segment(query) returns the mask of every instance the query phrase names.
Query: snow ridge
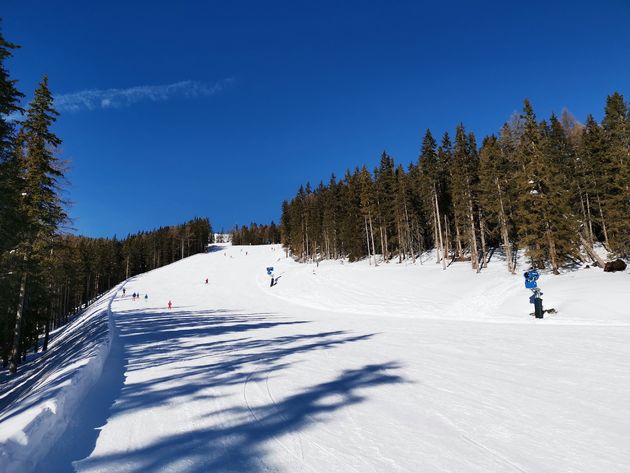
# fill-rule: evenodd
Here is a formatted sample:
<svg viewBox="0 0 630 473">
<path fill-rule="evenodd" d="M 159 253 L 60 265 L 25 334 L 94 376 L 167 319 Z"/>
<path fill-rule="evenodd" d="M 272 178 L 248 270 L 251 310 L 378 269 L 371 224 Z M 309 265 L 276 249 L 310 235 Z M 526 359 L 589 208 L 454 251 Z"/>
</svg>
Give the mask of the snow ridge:
<svg viewBox="0 0 630 473">
<path fill-rule="evenodd" d="M 0 460 L 4 473 L 27 473 L 33 471 L 72 421 L 73 414 L 84 399 L 86 394 L 99 378 L 110 351 L 114 329 L 111 305 L 115 295 L 123 285 L 119 285 L 107 293 L 64 329 L 50 344 L 48 352 L 22 367 L 23 374 L 13 382 L 9 382 L 7 392 L 0 395 Z M 8 405 L 2 407 L 3 401 Z"/>
</svg>

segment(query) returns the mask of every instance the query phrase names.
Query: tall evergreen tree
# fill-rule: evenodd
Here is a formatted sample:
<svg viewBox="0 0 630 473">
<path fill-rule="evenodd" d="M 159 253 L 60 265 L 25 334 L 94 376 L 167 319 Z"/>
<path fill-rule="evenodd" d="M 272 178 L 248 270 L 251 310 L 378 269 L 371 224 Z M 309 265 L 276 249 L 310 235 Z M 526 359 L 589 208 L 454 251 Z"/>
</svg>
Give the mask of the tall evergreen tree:
<svg viewBox="0 0 630 473">
<path fill-rule="evenodd" d="M 18 48 L 18 46 L 5 40 L 0 30 L 0 196 L 3 196 L 0 200 L 0 259 L 3 252 L 11 248 L 15 243 L 19 218 L 17 211 L 19 203 L 20 185 L 19 163 L 16 158 L 15 149 L 15 126 L 11 116 L 21 111 L 19 103 L 24 96 L 16 87 L 17 80 L 11 79 L 5 63 L 12 55 L 12 50 Z"/>
<path fill-rule="evenodd" d="M 544 266 L 545 261 L 550 261 L 553 272 L 557 273 L 564 257 L 570 255 L 576 247 L 574 242 L 577 235 L 575 220 L 570 208 L 565 177 L 558 175 L 559 169 L 565 162 L 566 144 L 561 126 L 554 116 L 550 126 L 545 122 L 538 125 L 531 104 L 526 100 L 524 106 L 525 129 L 519 148 L 520 167 L 517 171 L 517 187 L 519 195 L 518 222 L 518 229 L 521 240 L 533 262 L 538 266 Z"/>
<path fill-rule="evenodd" d="M 630 113 L 628 105 L 621 94 L 615 93 L 607 98 L 604 117 L 602 124 L 606 146 L 603 172 L 607 177 L 607 186 L 603 204 L 607 213 L 608 225 L 608 236 L 611 252 L 623 256 L 630 254 L 630 196 Z"/>
<path fill-rule="evenodd" d="M 425 207 L 432 216 L 433 238 L 433 243 L 436 249 L 437 263 L 441 261 L 444 269 L 446 268 L 446 255 L 444 252 L 444 248 L 441 219 L 442 215 L 440 208 L 440 195 L 441 191 L 440 182 L 441 169 L 438 160 L 436 149 L 437 143 L 428 129 L 424 136 L 418 166 L 420 173 L 420 186 L 423 190 L 422 194 Z"/>
<path fill-rule="evenodd" d="M 458 253 L 462 254 L 462 242 L 466 239 L 473 269 L 480 270 L 476 218 L 476 183 L 478 174 L 477 165 L 477 153 L 474 138 L 467 135 L 462 124 L 456 128 L 455 145 L 452 160 L 449 167 L 452 181 L 452 193 L 454 216 Z"/>
<path fill-rule="evenodd" d="M 26 112 L 26 118 L 23 124 L 24 142 L 19 145 L 20 153 L 24 152 L 22 197 L 20 208 L 20 213 L 23 220 L 23 226 L 19 239 L 18 253 L 22 259 L 20 288 L 16 316 L 10 371 L 16 373 L 20 346 L 21 328 L 28 275 L 36 275 L 41 268 L 41 258 L 51 247 L 59 227 L 67 218 L 60 193 L 60 181 L 63 177 L 62 167 L 54 152 L 62 142 L 54 133 L 51 128 L 58 114 L 53 107 L 53 98 L 48 86 L 48 78 L 44 76 Z"/>
<path fill-rule="evenodd" d="M 364 218 L 364 228 L 368 259 L 373 257 L 375 266 L 377 265 L 375 245 L 374 244 L 374 229 L 373 220 L 377 210 L 377 199 L 373 181 L 367 168 L 364 165 L 359 175 L 360 197 L 360 203 L 361 213 Z"/>
</svg>

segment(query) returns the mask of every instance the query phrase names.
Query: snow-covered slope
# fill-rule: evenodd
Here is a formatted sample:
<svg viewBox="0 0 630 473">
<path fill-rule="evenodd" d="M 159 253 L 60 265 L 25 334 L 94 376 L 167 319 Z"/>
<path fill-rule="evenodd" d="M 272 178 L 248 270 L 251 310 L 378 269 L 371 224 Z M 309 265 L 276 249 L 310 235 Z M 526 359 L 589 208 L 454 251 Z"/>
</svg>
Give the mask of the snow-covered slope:
<svg viewBox="0 0 630 473">
<path fill-rule="evenodd" d="M 127 283 L 127 296 L 115 295 L 111 307 L 114 324 L 111 350 L 98 381 L 64 433 L 38 467 L 37 471 L 134 472 L 280 471 L 285 472 L 559 472 L 630 472 L 630 365 L 630 281 L 628 273 L 606 274 L 593 268 L 540 278 L 546 307 L 555 307 L 559 312 L 539 321 L 528 315 L 532 310 L 520 276 L 509 277 L 498 260 L 476 275 L 463 263 L 444 270 L 429 260 L 413 265 L 322 262 L 319 266 L 295 264 L 276 246 L 226 248 L 198 255 L 138 277 Z M 279 283 L 271 288 L 264 268 L 274 266 Z M 131 300 L 131 291 L 149 295 L 147 299 Z"/>
<path fill-rule="evenodd" d="M 90 389 L 101 376 L 102 368 L 108 355 L 111 344 L 113 321 L 110 316 L 109 307 L 117 287 L 89 307 L 85 312 L 52 338 L 47 353 L 21 366 L 18 378 L 10 378 L 5 374 L 0 395 L 0 471 L 7 473 L 32 471 L 61 435 L 66 427 L 71 422 L 79 406 L 85 399 Z"/>
</svg>

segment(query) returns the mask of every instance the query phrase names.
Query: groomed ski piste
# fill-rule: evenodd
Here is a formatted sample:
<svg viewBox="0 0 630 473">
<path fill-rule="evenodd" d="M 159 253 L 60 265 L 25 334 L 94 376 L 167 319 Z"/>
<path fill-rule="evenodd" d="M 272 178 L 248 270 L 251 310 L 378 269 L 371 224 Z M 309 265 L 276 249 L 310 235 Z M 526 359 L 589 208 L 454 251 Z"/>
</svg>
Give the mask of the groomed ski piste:
<svg viewBox="0 0 630 473">
<path fill-rule="evenodd" d="M 598 268 L 577 268 L 555 277 L 544 272 L 540 280 L 545 306 L 558 312 L 535 320 L 521 272 L 511 277 L 497 258 L 478 275 L 465 263 L 455 263 L 444 272 L 429 254 L 415 264 L 391 262 L 374 267 L 364 262 L 323 261 L 319 265 L 295 263 L 277 246 L 223 246 L 133 278 L 109 292 L 54 337 L 47 354 L 30 359 L 16 379 L 3 379 L 0 401 L 0 472 L 17 472 L 451 472 L 629 472 L 630 466 L 630 274 L 604 273 Z M 272 265 L 279 282 L 271 288 L 265 268 Z M 131 299 L 133 291 L 149 298 Z"/>
</svg>

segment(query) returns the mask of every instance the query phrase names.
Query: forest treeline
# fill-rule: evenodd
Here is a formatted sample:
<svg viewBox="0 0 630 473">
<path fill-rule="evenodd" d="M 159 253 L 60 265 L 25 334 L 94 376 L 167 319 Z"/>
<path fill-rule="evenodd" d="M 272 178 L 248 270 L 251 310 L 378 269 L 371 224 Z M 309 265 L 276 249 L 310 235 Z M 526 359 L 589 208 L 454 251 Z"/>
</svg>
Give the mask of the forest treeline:
<svg viewBox="0 0 630 473">
<path fill-rule="evenodd" d="M 11 79 L 4 64 L 18 46 L 6 41 L 0 33 L 0 355 L 3 367 L 14 373 L 30 348 L 46 350 L 51 330 L 66 322 L 70 315 L 85 307 L 101 294 L 128 277 L 168 264 L 195 253 L 205 252 L 212 232 L 208 219 L 196 218 L 184 224 L 131 235 L 124 239 L 92 238 L 70 235 L 65 232 L 69 221 L 63 196 L 64 164 L 57 155 L 61 141 L 51 129 L 58 116 L 45 75 L 25 110 L 19 105 L 24 96 L 17 88 L 17 80 Z"/>
<path fill-rule="evenodd" d="M 445 133 L 438 142 L 429 129 L 423 136 L 418 160 L 405 168 L 384 151 L 377 168 L 371 171 L 365 166 L 346 172 L 341 180 L 332 175 L 327 184 L 301 186 L 293 199 L 283 202 L 280 228 L 283 245 L 302 261 L 325 258 L 369 259 L 371 264 L 394 259 L 416 259 L 422 252 L 434 249 L 437 261 L 445 267 L 454 260 L 469 260 L 474 270 L 482 270 L 494 248 L 502 248 L 506 256 L 508 271 L 515 272 L 516 250 L 525 249 L 533 264 L 540 268 L 550 267 L 555 273 L 565 262 L 588 259 L 604 264 L 592 247 L 599 241 L 611 256 L 627 257 L 630 253 L 630 120 L 628 104 L 620 93 L 607 96 L 603 120 L 599 124 L 590 114 L 582 125 L 568 111 L 539 122 L 529 101 L 525 100 L 522 113 L 513 115 L 496 135 L 486 136 L 478 147 L 476 136 L 459 124 L 453 136 Z"/>
<path fill-rule="evenodd" d="M 276 224 L 272 221 L 269 225 L 260 225 L 252 222 L 249 226 L 237 226 L 230 232 L 231 238 L 232 245 L 260 245 L 280 243 L 280 230 Z"/>
</svg>

